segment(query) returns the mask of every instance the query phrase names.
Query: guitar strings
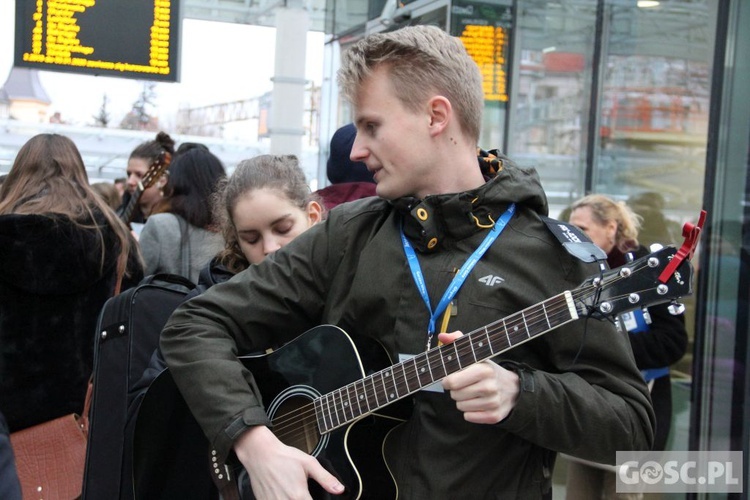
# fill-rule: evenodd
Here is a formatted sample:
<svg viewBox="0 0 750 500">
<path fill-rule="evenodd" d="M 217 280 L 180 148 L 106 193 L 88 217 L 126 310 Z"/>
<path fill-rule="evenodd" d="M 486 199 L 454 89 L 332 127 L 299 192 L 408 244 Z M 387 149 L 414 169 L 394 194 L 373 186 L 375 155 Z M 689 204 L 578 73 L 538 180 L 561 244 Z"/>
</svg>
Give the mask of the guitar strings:
<svg viewBox="0 0 750 500">
<path fill-rule="evenodd" d="M 391 366 L 321 396 L 273 420 L 273 432 L 282 442 L 289 443 L 308 435 L 306 428 L 301 422 L 316 422 L 318 434 L 325 434 L 418 391 L 423 388 L 416 369 L 416 361 L 423 360 L 429 370 L 430 380 L 429 385 L 462 368 L 461 361 L 470 356 L 473 360 L 467 366 L 502 353 L 525 341 L 533 339 L 572 320 L 572 318 L 549 327 L 551 318 L 570 315 L 567 301 L 563 293 L 468 333 L 453 342 L 419 354 L 411 359 Z M 492 350 L 488 356 L 476 360 L 474 340 L 485 334 L 491 346 L 504 342 L 499 351 Z M 580 303 L 600 292 L 601 286 L 590 284 L 570 291 L 575 302 Z M 413 390 L 409 388 L 405 365 L 412 363 L 415 367 L 413 371 L 419 387 Z M 394 398 L 378 397 L 378 392 L 386 396 L 386 391 L 376 389 L 378 383 L 384 390 L 388 379 L 396 392 Z M 444 353 L 451 350 L 451 345 L 458 359 L 450 357 L 448 366 L 458 365 L 456 369 L 447 373 Z M 616 272 L 606 285 L 610 286 L 630 277 L 624 277 Z M 632 268 L 634 274 L 647 267 L 645 262 Z M 628 294 L 608 298 L 613 301 Z M 432 372 L 440 372 L 441 377 L 433 377 Z M 586 318 L 578 310 L 579 319 Z M 320 412 L 316 408 L 316 402 L 320 404 Z M 594 310 L 588 309 L 588 317 Z M 481 346 L 483 351 L 488 347 Z"/>
<path fill-rule="evenodd" d="M 329 420 L 333 421 L 334 415 L 339 424 L 333 424 L 326 431 L 330 431 L 386 405 L 421 388 L 412 391 L 408 389 L 408 385 L 404 386 L 404 375 L 394 374 L 388 372 L 397 371 L 398 367 L 405 363 L 399 363 L 320 397 L 315 401 L 329 400 L 334 397 L 333 408 L 328 408 Z M 548 308 L 543 316 L 545 321 L 539 321 L 539 317 L 523 315 L 527 310 L 536 308 L 536 305 L 502 319 L 468 334 L 458 339 L 459 344 L 469 344 L 456 351 L 459 356 L 464 356 L 474 349 L 469 341 L 477 333 L 485 330 L 489 337 L 495 336 L 499 333 L 505 333 L 505 337 L 515 337 L 509 347 L 512 347 L 525 340 L 524 332 L 515 331 L 511 333 L 507 329 L 507 324 L 512 321 L 523 322 L 528 325 L 537 326 L 547 323 L 547 317 L 567 310 L 567 303 L 562 299 L 560 308 Z M 313 415 L 315 411 L 314 402 L 302 406 L 294 412 L 285 415 L 274 422 L 274 432 L 282 435 L 286 434 L 287 423 L 292 422 L 296 425 L 300 417 L 317 420 Z M 394 388 L 398 393 L 396 399 L 382 403 L 378 399 L 374 381 L 379 375 L 383 382 L 386 378 L 394 380 Z M 358 403 L 359 412 L 355 413 L 351 408 L 350 388 L 357 394 L 357 383 L 365 389 L 365 409 Z M 591 286 L 581 288 L 571 292 L 574 298 L 591 297 L 592 291 L 596 294 L 601 287 Z M 424 356 L 439 355 L 442 366 L 442 354 L 437 352 L 440 349 L 433 349 L 420 355 Z M 337 394 L 340 402 L 345 400 L 340 396 L 344 394 L 348 402 L 337 404 L 335 399 Z M 492 325 L 504 324 L 502 328 L 489 330 Z M 372 389 L 366 387 L 365 380 L 372 380 Z M 502 353 L 508 348 L 492 353 L 489 357 Z M 557 295 L 541 304 L 559 299 Z M 620 281 L 621 277 L 617 274 L 613 282 Z M 305 430 L 295 427 L 297 433 Z M 406 386 L 406 392 L 398 391 Z M 339 414 L 343 414 L 344 419 L 340 418 Z M 545 327 L 543 331 L 550 330 Z M 374 405 L 369 404 L 372 400 Z"/>
</svg>

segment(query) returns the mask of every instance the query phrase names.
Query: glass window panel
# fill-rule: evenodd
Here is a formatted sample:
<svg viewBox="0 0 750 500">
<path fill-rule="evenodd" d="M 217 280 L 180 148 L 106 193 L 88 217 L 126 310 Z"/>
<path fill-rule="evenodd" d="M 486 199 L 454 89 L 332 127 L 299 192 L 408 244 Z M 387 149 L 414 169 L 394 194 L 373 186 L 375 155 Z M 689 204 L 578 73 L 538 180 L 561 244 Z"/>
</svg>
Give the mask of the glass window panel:
<svg viewBox="0 0 750 500">
<path fill-rule="evenodd" d="M 693 0 L 677 1 L 671 0 L 653 8 L 640 8 L 634 3 L 607 7 L 605 11 L 610 29 L 605 40 L 597 154 L 592 191 L 605 193 L 634 202 L 634 208 L 643 209 L 646 223 L 642 237 L 643 243 L 675 244 L 681 241 L 681 226 L 684 221 L 695 219 L 702 204 L 710 88 L 712 33 L 707 2 Z M 667 218 L 658 229 L 650 216 L 657 213 Z"/>
<path fill-rule="evenodd" d="M 727 27 L 720 32 L 726 35 L 726 57 L 716 64 L 722 64 L 722 88 L 713 89 L 717 98 L 711 104 L 719 109 L 712 136 L 716 156 L 711 208 L 701 248 L 704 253 L 700 261 L 705 286 L 703 300 L 706 305 L 703 324 L 699 325 L 701 336 L 695 365 L 701 368 L 695 381 L 698 387 L 699 405 L 694 414 L 697 419 L 693 434 L 700 449 L 722 450 L 729 449 L 748 449 L 747 365 L 750 352 L 748 348 L 748 322 L 750 234 L 750 177 L 750 119 L 750 87 L 746 84 L 750 73 L 747 55 L 750 48 L 750 4 L 746 2 L 732 2 L 727 9 Z M 748 467 L 746 461 L 743 472 L 746 479 Z"/>
<path fill-rule="evenodd" d="M 364 25 L 368 19 L 369 6 L 367 0 L 326 0 L 326 10 L 325 33 L 330 34 L 340 35 L 355 27 Z"/>
<path fill-rule="evenodd" d="M 605 37 L 598 133 L 593 184 L 593 191 L 607 194 L 626 201 L 644 220 L 639 240 L 647 246 L 653 243 L 681 245 L 683 222 L 695 222 L 702 206 L 706 156 L 713 37 L 712 20 L 707 1 L 693 0 L 672 0 L 651 8 L 638 8 L 636 3 L 609 5 L 605 8 L 609 29 Z M 695 311 L 694 296 L 685 298 L 687 324 L 690 343 L 686 356 L 672 368 L 675 384 L 688 386 L 691 382 Z M 689 423 L 689 405 L 685 401 L 681 413 L 675 415 L 671 445 L 672 449 L 686 449 Z"/>
<path fill-rule="evenodd" d="M 538 170 L 550 202 L 550 214 L 555 217 L 572 201 L 583 194 L 585 167 L 587 117 L 590 99 L 591 73 L 596 23 L 596 0 L 552 1 L 518 1 L 516 50 L 514 52 L 512 93 L 510 98 L 511 112 L 507 149 L 509 156 L 523 166 L 533 166 Z"/>
</svg>

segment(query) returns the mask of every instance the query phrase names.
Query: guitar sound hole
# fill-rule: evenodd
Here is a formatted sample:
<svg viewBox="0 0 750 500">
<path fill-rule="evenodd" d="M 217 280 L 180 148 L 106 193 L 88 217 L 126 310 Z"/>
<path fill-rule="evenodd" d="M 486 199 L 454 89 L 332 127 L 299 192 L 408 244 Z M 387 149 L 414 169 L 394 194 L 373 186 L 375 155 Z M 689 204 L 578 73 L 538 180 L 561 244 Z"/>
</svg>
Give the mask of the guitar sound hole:
<svg viewBox="0 0 750 500">
<path fill-rule="evenodd" d="M 285 444 L 299 449 L 314 456 L 320 442 L 320 435 L 318 431 L 314 408 L 309 398 L 297 395 L 288 398 L 279 404 L 272 418 L 274 434 Z"/>
</svg>

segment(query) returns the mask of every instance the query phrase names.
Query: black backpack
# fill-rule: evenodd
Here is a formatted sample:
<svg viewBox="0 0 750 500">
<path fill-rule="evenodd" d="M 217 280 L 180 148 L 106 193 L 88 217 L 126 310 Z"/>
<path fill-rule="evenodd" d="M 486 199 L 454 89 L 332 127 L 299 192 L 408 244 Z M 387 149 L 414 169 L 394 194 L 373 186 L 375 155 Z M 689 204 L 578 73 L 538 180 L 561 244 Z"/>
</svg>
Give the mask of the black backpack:
<svg viewBox="0 0 750 500">
<path fill-rule="evenodd" d="M 196 285 L 182 276 L 167 274 L 159 274 L 145 277 L 139 284 L 108 300 L 103 307 L 98 320 L 94 351 L 93 388 L 90 417 L 90 423 L 82 499 L 133 499 L 132 435 L 139 399 L 143 394 L 150 378 L 148 371 L 158 369 L 157 350 L 161 330 L 176 307 L 195 294 Z"/>
</svg>

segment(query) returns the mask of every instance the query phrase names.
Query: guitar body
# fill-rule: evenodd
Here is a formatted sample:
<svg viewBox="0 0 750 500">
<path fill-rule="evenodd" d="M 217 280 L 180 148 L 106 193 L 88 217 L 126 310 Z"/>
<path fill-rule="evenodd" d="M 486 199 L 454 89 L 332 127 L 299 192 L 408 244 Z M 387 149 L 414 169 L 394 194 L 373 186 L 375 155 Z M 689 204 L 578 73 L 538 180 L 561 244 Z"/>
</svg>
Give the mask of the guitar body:
<svg viewBox="0 0 750 500">
<path fill-rule="evenodd" d="M 397 497 L 395 484 L 379 451 L 387 433 L 403 420 L 396 415 L 406 410 L 407 401 L 397 402 L 385 412 L 365 416 L 350 424 L 320 435 L 313 411 L 305 409 L 317 398 L 392 364 L 391 360 L 380 344 L 371 339 L 354 339 L 335 326 L 325 325 L 312 329 L 270 354 L 245 356 L 239 358 L 253 374 L 261 391 L 264 405 L 273 425 L 273 431 L 281 441 L 313 455 L 346 486 L 346 494 L 334 498 L 358 498 L 387 499 Z M 169 371 L 165 369 L 150 386 L 141 404 L 137 418 L 134 440 L 134 488 L 137 498 L 215 498 L 217 493 L 206 494 L 206 483 L 211 480 L 208 463 L 209 444 L 176 387 Z M 237 462 L 233 470 L 243 499 L 253 498 L 247 474 Z M 313 498 L 327 498 L 328 494 L 314 482 L 309 481 Z"/>
</svg>

